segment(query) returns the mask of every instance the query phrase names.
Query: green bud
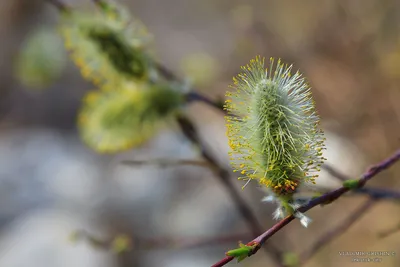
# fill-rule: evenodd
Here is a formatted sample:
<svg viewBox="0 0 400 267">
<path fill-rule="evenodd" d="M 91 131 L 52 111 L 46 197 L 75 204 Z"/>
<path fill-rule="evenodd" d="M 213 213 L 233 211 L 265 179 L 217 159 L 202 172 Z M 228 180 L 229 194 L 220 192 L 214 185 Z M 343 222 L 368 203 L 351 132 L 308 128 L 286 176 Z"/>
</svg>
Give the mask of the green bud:
<svg viewBox="0 0 400 267">
<path fill-rule="evenodd" d="M 344 181 L 342 185 L 347 188 L 351 189 L 355 189 L 359 187 L 359 180 L 351 179 L 352 180 L 348 180 Z"/>
<path fill-rule="evenodd" d="M 237 262 L 240 262 L 250 255 L 253 250 L 258 246 L 258 243 L 255 243 L 251 245 L 245 245 L 240 242 L 239 243 L 239 248 L 231 250 L 230 249 L 227 253 L 226 251 L 226 256 L 229 256 L 237 258 Z"/>
</svg>

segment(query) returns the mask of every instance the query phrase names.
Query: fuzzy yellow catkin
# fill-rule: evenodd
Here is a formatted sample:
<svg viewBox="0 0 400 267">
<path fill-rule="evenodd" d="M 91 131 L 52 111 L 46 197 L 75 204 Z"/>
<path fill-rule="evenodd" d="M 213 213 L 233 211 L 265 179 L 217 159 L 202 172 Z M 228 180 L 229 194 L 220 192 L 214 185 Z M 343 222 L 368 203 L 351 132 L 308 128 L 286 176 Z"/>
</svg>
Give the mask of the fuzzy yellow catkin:
<svg viewBox="0 0 400 267">
<path fill-rule="evenodd" d="M 147 141 L 156 134 L 162 125 L 169 121 L 178 110 L 184 102 L 184 97 L 179 91 L 175 90 L 167 85 L 150 85 L 142 84 L 140 88 L 132 87 L 132 84 L 128 84 L 119 90 L 98 91 L 94 91 L 87 94 L 83 101 L 83 105 L 79 113 L 78 120 L 79 131 L 82 138 L 87 145 L 99 153 L 114 153 L 130 149 L 140 145 Z"/>
<path fill-rule="evenodd" d="M 269 68 L 265 68 L 265 59 L 257 57 L 241 69 L 244 71 L 234 78 L 233 92 L 228 92 L 225 107 L 230 115 L 226 116 L 227 135 L 229 139 L 231 161 L 235 171 L 241 174 L 240 179 L 247 181 L 256 180 L 260 185 L 269 189 L 280 204 L 281 209 L 276 216 L 280 218 L 294 212 L 297 207 L 293 200 L 293 196 L 300 184 L 309 183 L 314 183 L 324 159 L 322 153 L 324 142 L 323 132 L 319 127 L 319 118 L 316 112 L 309 86 L 299 72 L 291 73 L 292 67 L 284 64 L 279 60 L 275 63 L 271 57 Z"/>
<path fill-rule="evenodd" d="M 83 77 L 98 86 L 102 86 L 106 84 L 112 84 L 116 87 L 127 80 L 132 81 L 142 81 L 147 79 L 149 75 L 151 67 L 151 61 L 146 51 L 147 39 L 146 30 L 143 25 L 135 21 L 135 26 L 128 27 L 123 21 L 112 19 L 103 14 L 89 14 L 82 12 L 76 12 L 63 16 L 59 28 L 59 29 L 71 58 L 81 71 Z"/>
</svg>

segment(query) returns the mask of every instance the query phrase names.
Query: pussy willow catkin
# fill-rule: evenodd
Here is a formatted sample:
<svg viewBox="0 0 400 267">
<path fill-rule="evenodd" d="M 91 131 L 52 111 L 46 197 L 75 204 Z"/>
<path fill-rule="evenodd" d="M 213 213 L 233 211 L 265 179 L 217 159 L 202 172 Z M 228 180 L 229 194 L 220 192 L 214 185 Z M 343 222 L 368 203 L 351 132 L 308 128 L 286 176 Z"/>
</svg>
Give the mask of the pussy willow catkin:
<svg viewBox="0 0 400 267">
<path fill-rule="evenodd" d="M 123 151 L 138 146 L 147 141 L 157 133 L 163 125 L 168 124 L 184 103 L 184 98 L 181 93 L 170 86 L 161 84 L 157 85 L 139 84 L 125 84 L 125 86 L 116 90 L 91 91 L 84 99 L 78 118 L 78 124 L 80 133 L 82 138 L 88 146 L 100 153 L 113 153 Z"/>
<path fill-rule="evenodd" d="M 257 180 L 259 184 L 271 190 L 273 194 L 282 206 L 281 217 L 294 212 L 296 206 L 292 197 L 299 185 L 305 183 L 314 183 L 324 159 L 321 154 L 324 147 L 323 131 L 319 128 L 319 118 L 315 110 L 314 103 L 309 86 L 299 72 L 291 74 L 292 66 L 284 65 L 279 59 L 275 65 L 271 57 L 269 69 L 264 67 L 264 59 L 258 57 L 242 68 L 243 72 L 234 79 L 233 92 L 228 92 L 225 107 L 231 115 L 226 116 L 227 126 L 227 135 L 229 139 L 231 161 L 236 171 L 242 175 L 241 179 L 248 181 Z"/>
<path fill-rule="evenodd" d="M 83 77 L 99 86 L 106 84 L 112 84 L 116 87 L 127 80 L 141 81 L 146 80 L 149 75 L 151 67 L 151 61 L 145 48 L 148 40 L 144 26 L 135 20 L 135 27 L 126 27 L 126 25 L 118 20 L 112 20 L 102 14 L 89 14 L 77 12 L 63 16 L 59 29 L 64 39 L 66 48 L 70 53 L 71 58 L 80 69 Z"/>
</svg>

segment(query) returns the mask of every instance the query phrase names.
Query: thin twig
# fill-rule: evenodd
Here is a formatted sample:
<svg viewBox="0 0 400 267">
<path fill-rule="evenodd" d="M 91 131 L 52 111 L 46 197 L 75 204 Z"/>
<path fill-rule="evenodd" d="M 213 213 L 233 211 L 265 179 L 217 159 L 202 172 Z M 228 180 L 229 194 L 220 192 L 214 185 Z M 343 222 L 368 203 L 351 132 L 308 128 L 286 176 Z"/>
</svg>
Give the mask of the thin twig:
<svg viewBox="0 0 400 267">
<path fill-rule="evenodd" d="M 97 237 L 89 233 L 85 230 L 81 229 L 77 230 L 75 230 L 70 236 L 70 240 L 75 243 L 76 242 L 81 241 L 85 241 L 95 248 L 104 249 L 104 250 L 108 250 L 112 241 L 111 239 L 106 239 Z"/>
<path fill-rule="evenodd" d="M 400 223 L 398 223 L 398 225 L 393 228 L 380 233 L 378 235 L 380 239 L 387 238 L 389 236 L 398 232 L 400 232 Z"/>
<path fill-rule="evenodd" d="M 330 165 L 326 163 L 324 163 L 321 168 L 325 170 L 331 175 L 341 181 L 343 181 L 342 182 L 350 179 L 351 178 L 347 176 L 340 172 Z"/>
<path fill-rule="evenodd" d="M 350 216 L 346 218 L 343 222 L 323 235 L 317 239 L 318 240 L 305 250 L 300 256 L 300 264 L 303 265 L 315 255 L 321 249 L 336 238 L 337 238 L 347 230 L 352 225 L 358 220 L 359 220 L 366 211 L 369 210 L 376 201 L 372 198 L 370 198 L 354 211 L 351 212 Z"/>
<path fill-rule="evenodd" d="M 243 239 L 251 237 L 251 233 L 243 233 L 241 234 L 237 234 L 222 236 L 214 236 L 205 238 L 203 237 L 187 237 L 179 238 L 157 237 L 153 239 L 143 238 L 144 239 L 139 238 L 135 244 L 137 244 L 136 248 L 139 249 L 187 249 L 198 248 L 203 246 L 207 246 L 220 245 L 224 243 L 236 242 Z"/>
<path fill-rule="evenodd" d="M 182 166 L 186 165 L 193 166 L 202 167 L 211 169 L 213 166 L 208 163 L 209 162 L 196 160 L 173 159 L 152 159 L 150 160 L 125 160 L 120 162 L 121 164 L 131 166 L 153 165 L 157 165 L 161 167 L 167 167 Z"/>
<path fill-rule="evenodd" d="M 354 193 L 359 194 L 365 194 L 377 200 L 386 199 L 395 200 L 399 201 L 400 199 L 400 192 L 395 191 L 383 188 L 367 187 L 363 188 L 360 188 L 354 191 Z"/>
<path fill-rule="evenodd" d="M 388 168 L 400 159 L 400 149 L 394 155 L 380 163 L 370 168 L 358 181 L 358 188 L 363 187 L 369 180 L 382 171 Z M 336 200 L 351 189 L 347 187 L 341 187 L 312 200 L 306 205 L 297 210 L 301 212 L 305 212 L 319 205 L 326 203 L 330 203 Z M 262 234 L 254 239 L 250 243 L 254 243 L 259 244 L 251 252 L 249 256 L 253 255 L 263 246 L 266 241 L 292 221 L 296 218 L 292 215 L 287 217 L 279 222 Z M 234 257 L 227 256 L 221 260 L 213 265 L 211 267 L 220 267 L 225 265 L 234 259 Z"/>
<path fill-rule="evenodd" d="M 198 248 L 204 246 L 220 245 L 224 243 L 236 242 L 239 240 L 250 237 L 252 233 L 238 233 L 238 234 L 207 237 L 194 236 L 188 237 L 157 237 L 153 238 L 141 237 L 133 237 L 129 238 L 133 247 L 137 250 L 162 249 L 169 249 L 173 250 L 180 249 L 189 249 Z M 97 248 L 108 250 L 111 248 L 113 241 L 117 237 L 126 235 L 120 234 L 111 238 L 103 238 L 97 237 L 82 229 L 73 232 L 70 237 L 74 242 L 81 241 L 85 241 Z"/>
<path fill-rule="evenodd" d="M 196 130 L 191 122 L 186 118 L 180 115 L 177 120 L 183 133 L 190 141 L 198 146 L 201 150 L 202 156 L 212 165 L 215 172 L 215 176 L 223 185 L 227 191 L 235 206 L 246 221 L 253 234 L 258 235 L 262 232 L 262 228 L 252 210 L 247 204 L 238 192 L 233 184 L 230 176 L 229 171 L 221 167 L 210 153 L 206 150 L 204 145 L 200 139 Z M 271 256 L 278 266 L 283 265 L 281 264 L 282 256 L 282 252 L 271 244 L 267 245 L 264 250 Z"/>
<path fill-rule="evenodd" d="M 199 93 L 194 89 L 191 90 L 191 91 L 186 94 L 186 100 L 188 103 L 192 102 L 197 101 L 201 102 L 218 110 L 224 112 L 222 113 L 226 114 L 226 112 L 221 105 L 217 103 L 209 98 Z M 155 61 L 155 66 L 158 71 L 166 80 L 171 81 L 178 82 L 182 82 L 175 74 L 166 67 L 160 63 L 156 62 Z"/>
</svg>

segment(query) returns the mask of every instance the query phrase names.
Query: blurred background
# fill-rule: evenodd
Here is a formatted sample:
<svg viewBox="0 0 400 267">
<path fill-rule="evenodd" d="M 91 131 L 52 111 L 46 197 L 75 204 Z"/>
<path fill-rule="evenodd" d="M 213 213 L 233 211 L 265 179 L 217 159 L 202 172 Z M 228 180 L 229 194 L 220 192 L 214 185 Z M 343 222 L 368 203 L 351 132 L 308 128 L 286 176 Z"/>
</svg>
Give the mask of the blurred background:
<svg viewBox="0 0 400 267">
<path fill-rule="evenodd" d="M 83 144 L 76 130 L 76 118 L 82 96 L 94 87 L 82 79 L 76 67 L 62 56 L 66 52 L 58 47 L 60 41 L 54 32 L 58 19 L 57 10 L 44 0 L 7 0 L 0 5 L 0 267 L 48 266 L 107 267 L 143 266 L 150 267 L 210 266 L 224 256 L 225 251 L 235 248 L 239 240 L 247 241 L 253 238 L 244 220 L 237 211 L 221 183 L 206 168 L 191 166 L 177 166 L 166 168 L 146 165 L 133 167 L 119 164 L 123 160 L 143 160 L 163 158 L 198 159 L 198 152 L 174 126 L 167 128 L 141 148 L 111 156 L 98 155 Z M 387 157 L 400 147 L 400 2 L 395 0 L 304 0 L 247 0 L 201 0 L 128 0 L 120 1 L 145 23 L 154 37 L 154 50 L 157 59 L 206 95 L 221 100 L 239 69 L 257 55 L 279 58 L 299 69 L 308 78 L 328 141 L 328 149 L 325 155 L 331 165 L 350 177 L 356 178 L 370 165 Z M 400 266 L 400 231 L 384 239 L 377 238 L 378 233 L 394 227 L 400 223 L 400 206 L 392 201 L 379 201 L 344 234 L 318 252 L 305 266 L 353 266 L 350 257 L 339 256 L 339 251 L 396 251 L 398 256 L 384 258 L 377 266 Z M 367 199 L 362 196 L 343 198 L 331 205 L 314 209 L 308 213 L 314 221 L 308 229 L 303 228 L 295 221 L 268 241 L 283 251 L 298 253 L 350 214 Z M 187 110 L 208 146 L 222 166 L 229 167 L 223 115 L 217 111 L 202 104 L 193 104 Z M 48 81 L 46 76 L 34 82 L 45 85 L 46 90 L 35 90 L 23 84 L 18 59 L 30 36 L 42 32 L 35 43 L 53 60 L 56 56 L 58 63 L 47 70 L 56 79 Z M 274 206 L 261 202 L 263 191 L 250 186 L 239 192 L 252 207 L 265 230 L 273 224 L 271 216 Z M 400 163 L 371 180 L 370 185 L 400 190 Z M 242 266 L 275 266 L 269 255 L 261 251 L 256 255 L 244 261 Z M 335 188 L 341 183 L 323 172 L 317 185 L 326 188 Z M 117 236 L 119 246 L 130 248 L 122 253 L 110 250 L 107 242 Z M 93 7 L 89 1 L 63 0 L 68 5 L 89 9 Z M 227 240 L 213 241 L 201 246 L 189 246 L 194 241 L 230 236 Z M 231 174 L 239 191 L 243 185 Z M 79 239 L 82 231 L 93 240 Z"/>
</svg>

